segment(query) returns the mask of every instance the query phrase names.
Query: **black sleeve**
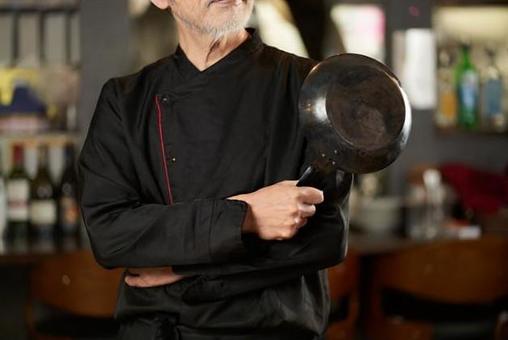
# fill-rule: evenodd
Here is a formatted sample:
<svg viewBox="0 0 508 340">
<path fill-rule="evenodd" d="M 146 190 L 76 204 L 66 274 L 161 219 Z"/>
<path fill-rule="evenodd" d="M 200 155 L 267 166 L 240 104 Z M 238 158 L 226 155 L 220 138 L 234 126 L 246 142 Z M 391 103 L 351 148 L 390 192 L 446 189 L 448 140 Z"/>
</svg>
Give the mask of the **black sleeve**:
<svg viewBox="0 0 508 340">
<path fill-rule="evenodd" d="M 201 275 L 186 291 L 183 298 L 190 302 L 209 301 L 227 298 L 238 294 L 275 285 L 302 275 L 329 267 L 341 262 L 345 257 L 347 249 L 348 215 L 348 197 L 352 182 L 352 175 L 338 170 L 335 175 L 331 174 L 327 180 L 327 185 L 324 191 L 325 201 L 317 207 L 316 213 L 308 222 L 292 239 L 281 241 L 262 241 L 254 242 L 252 248 L 264 249 L 258 256 L 234 263 L 219 265 L 203 265 L 176 266 L 172 269 L 177 273 L 187 275 Z M 255 254 L 255 249 L 249 253 Z"/>
<path fill-rule="evenodd" d="M 80 195 L 80 207 L 95 256 L 98 263 L 107 268 L 122 267 L 146 267 L 225 262 L 231 257 L 236 258 L 246 252 L 241 235 L 241 230 L 247 207 L 244 201 L 221 199 L 202 199 L 169 205 L 142 202 L 140 180 L 136 178 L 136 170 L 131 159 L 125 133 L 125 122 L 123 121 L 114 80 L 110 80 L 103 86 L 78 163 Z"/>
</svg>

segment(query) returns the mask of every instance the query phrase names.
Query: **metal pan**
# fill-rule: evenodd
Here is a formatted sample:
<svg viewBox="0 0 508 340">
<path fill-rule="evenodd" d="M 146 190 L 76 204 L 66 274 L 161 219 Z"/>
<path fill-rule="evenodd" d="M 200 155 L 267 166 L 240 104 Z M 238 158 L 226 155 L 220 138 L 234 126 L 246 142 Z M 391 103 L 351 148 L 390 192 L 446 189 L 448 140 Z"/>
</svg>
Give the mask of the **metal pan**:
<svg viewBox="0 0 508 340">
<path fill-rule="evenodd" d="M 319 181 L 319 177 L 337 169 L 352 173 L 360 174 L 378 171 L 390 165 L 400 154 L 407 142 L 411 126 L 411 111 L 408 99 L 396 77 L 387 66 L 371 58 L 357 54 L 341 54 L 326 59 L 314 67 L 306 78 L 301 89 L 299 100 L 299 112 L 305 135 L 315 159 L 299 180 L 298 185 L 310 185 L 314 182 Z"/>
</svg>

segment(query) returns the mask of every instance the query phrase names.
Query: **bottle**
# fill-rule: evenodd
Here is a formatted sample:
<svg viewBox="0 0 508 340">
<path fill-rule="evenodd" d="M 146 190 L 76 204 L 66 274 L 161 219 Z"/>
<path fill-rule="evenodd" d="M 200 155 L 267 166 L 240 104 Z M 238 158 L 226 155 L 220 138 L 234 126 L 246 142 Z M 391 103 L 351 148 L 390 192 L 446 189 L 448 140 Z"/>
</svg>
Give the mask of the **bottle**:
<svg viewBox="0 0 508 340">
<path fill-rule="evenodd" d="M 456 85 L 458 105 L 458 125 L 467 129 L 473 129 L 477 127 L 477 123 L 479 88 L 479 80 L 478 73 L 471 61 L 470 54 L 470 45 L 462 42 L 461 49 L 461 53 L 459 61 L 456 68 Z"/>
<path fill-rule="evenodd" d="M 457 98 L 454 83 L 454 79 L 451 56 L 447 50 L 443 49 L 439 53 L 438 82 L 438 106 L 436 114 L 436 124 L 442 128 L 447 128 L 455 126 L 457 122 Z"/>
<path fill-rule="evenodd" d="M 5 181 L 2 168 L 3 162 L 2 156 L 0 151 L 0 238 L 3 238 L 5 236 L 7 224 L 7 209 L 6 194 Z"/>
<path fill-rule="evenodd" d="M 38 168 L 37 173 L 30 186 L 30 195 L 31 199 L 30 206 L 30 223 L 32 236 L 37 239 L 47 239 L 52 237 L 57 220 L 57 206 L 55 196 L 55 189 L 51 181 L 47 165 L 48 155 L 48 147 L 44 145 L 40 145 L 38 151 Z"/>
<path fill-rule="evenodd" d="M 506 126 L 506 118 L 504 114 L 502 106 L 503 86 L 503 81 L 500 70 L 495 63 L 495 50 L 488 48 L 486 51 L 489 60 L 488 64 L 482 73 L 481 102 L 480 110 L 481 114 L 482 122 L 485 128 L 489 130 L 503 131 Z"/>
<path fill-rule="evenodd" d="M 424 170 L 423 177 L 424 185 L 425 187 L 426 199 L 425 220 L 423 233 L 425 238 L 430 239 L 443 234 L 443 229 L 445 218 L 445 190 L 442 181 L 441 173 L 436 169 L 430 169 Z"/>
<path fill-rule="evenodd" d="M 59 230 L 59 234 L 64 237 L 77 237 L 80 221 L 79 211 L 77 197 L 77 185 L 75 167 L 75 152 L 73 144 L 65 144 L 64 154 L 65 152 L 65 166 L 59 187 L 59 196 L 58 200 L 59 210 L 59 217 L 58 222 Z"/>
<path fill-rule="evenodd" d="M 22 240 L 27 237 L 29 218 L 30 181 L 24 169 L 24 151 L 23 146 L 19 144 L 15 144 L 12 151 L 13 159 L 13 167 L 6 181 L 7 203 L 8 228 L 7 233 L 8 238 L 12 240 Z"/>
</svg>

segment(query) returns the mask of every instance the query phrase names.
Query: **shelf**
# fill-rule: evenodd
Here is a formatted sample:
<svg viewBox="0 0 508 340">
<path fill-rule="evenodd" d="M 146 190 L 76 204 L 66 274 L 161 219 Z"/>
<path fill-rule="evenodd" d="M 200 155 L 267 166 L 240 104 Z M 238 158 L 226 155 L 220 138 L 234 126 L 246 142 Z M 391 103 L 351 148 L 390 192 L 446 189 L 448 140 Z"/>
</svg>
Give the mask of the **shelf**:
<svg viewBox="0 0 508 340">
<path fill-rule="evenodd" d="M 445 136 L 460 135 L 472 135 L 495 136 L 504 136 L 508 137 L 508 130 L 498 131 L 486 129 L 481 129 L 469 130 L 461 128 L 454 127 L 446 128 L 435 126 L 435 129 L 439 135 Z"/>
<path fill-rule="evenodd" d="M 439 0 L 434 3 L 434 6 L 480 6 L 491 5 L 498 6 L 502 5 L 506 6 L 507 4 L 506 0 Z"/>
<path fill-rule="evenodd" d="M 6 142 L 11 143 L 16 141 L 26 143 L 36 143 L 40 142 L 55 143 L 63 143 L 68 141 L 72 142 L 76 142 L 80 136 L 79 132 L 49 132 L 45 133 L 40 133 L 18 134 L 0 134 L 0 142 Z"/>
<path fill-rule="evenodd" d="M 36 4 L 35 2 L 15 0 L 10 2 L 4 2 L 0 3 L 0 13 L 3 12 L 71 12 L 79 10 L 79 1 L 61 1 L 61 3 L 38 1 Z"/>
</svg>

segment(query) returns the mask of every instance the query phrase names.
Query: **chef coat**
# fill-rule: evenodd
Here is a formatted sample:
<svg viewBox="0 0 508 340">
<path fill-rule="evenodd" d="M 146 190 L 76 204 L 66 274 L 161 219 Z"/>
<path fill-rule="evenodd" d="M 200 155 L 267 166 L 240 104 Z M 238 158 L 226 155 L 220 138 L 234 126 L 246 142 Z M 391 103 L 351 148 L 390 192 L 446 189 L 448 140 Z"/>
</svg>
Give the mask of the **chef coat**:
<svg viewBox="0 0 508 340">
<path fill-rule="evenodd" d="M 200 72 L 190 61 L 181 48 L 134 74 L 110 79 L 103 85 L 78 164 L 81 209 L 96 261 L 106 268 L 126 268 L 172 266 L 174 271 L 187 277 L 170 285 L 146 288 L 131 287 L 121 282 L 115 316 L 126 325 L 145 319 L 157 329 L 171 323 L 171 334 L 178 334 L 183 339 L 193 339 L 190 334 L 201 334 L 195 339 L 250 339 L 246 334 L 261 339 L 298 339 L 313 339 L 325 332 L 330 306 L 325 268 L 341 262 L 345 256 L 347 245 L 347 198 L 351 184 L 351 175 L 339 171 L 328 178 L 323 188 L 325 201 L 317 206 L 317 211 L 292 239 L 280 241 L 262 240 L 253 234 L 242 234 L 242 224 L 248 207 L 245 202 L 226 198 L 243 193 L 249 193 L 284 180 L 297 180 L 317 153 L 306 142 L 297 109 L 299 91 L 305 77 L 317 62 L 276 49 L 263 43 L 256 30 L 249 28 L 250 37 L 218 62 Z"/>
</svg>

